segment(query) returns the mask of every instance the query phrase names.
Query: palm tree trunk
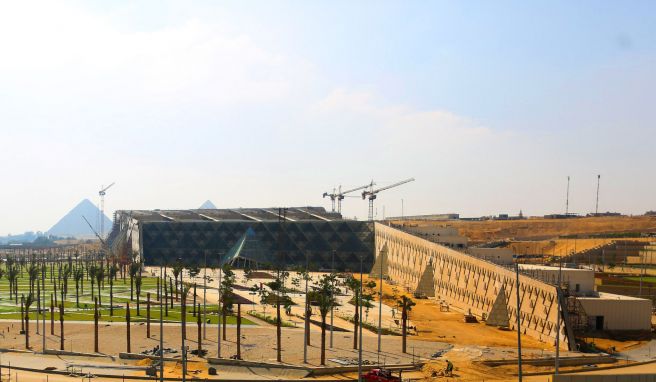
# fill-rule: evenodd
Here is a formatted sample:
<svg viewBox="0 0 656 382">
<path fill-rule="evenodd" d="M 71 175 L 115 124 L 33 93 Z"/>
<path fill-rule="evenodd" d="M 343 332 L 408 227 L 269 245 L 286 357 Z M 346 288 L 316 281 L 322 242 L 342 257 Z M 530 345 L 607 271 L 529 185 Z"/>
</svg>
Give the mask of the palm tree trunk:
<svg viewBox="0 0 656 382">
<path fill-rule="evenodd" d="M 277 360 L 278 362 L 282 362 L 281 353 L 281 321 L 280 300 L 280 296 L 276 294 L 276 309 L 277 313 L 276 320 L 276 326 L 277 348 Z"/>
<path fill-rule="evenodd" d="M 24 316 L 25 322 L 25 341 L 26 339 L 25 346 L 26 350 L 28 350 L 30 349 L 29 338 L 29 312 L 27 308 Z"/>
<path fill-rule="evenodd" d="M 50 311 L 51 335 L 54 335 L 54 309 L 53 298 L 53 294 L 51 294 L 50 309 Z"/>
<path fill-rule="evenodd" d="M 150 311 L 151 303 L 150 305 L 151 295 L 149 291 L 147 294 L 147 307 L 146 305 L 147 313 L 147 338 L 150 338 L 150 322 L 151 320 Z"/>
<path fill-rule="evenodd" d="M 407 318 L 407 313 L 406 308 L 407 307 L 403 306 L 402 315 L 402 352 L 406 354 L 406 338 Z"/>
<path fill-rule="evenodd" d="M 64 350 L 65 335 L 64 334 L 64 306 L 63 302 L 60 302 L 59 309 L 60 330 L 60 350 Z"/>
<path fill-rule="evenodd" d="M 199 313 L 197 316 L 197 342 L 198 356 L 201 356 L 202 344 L 202 340 L 201 321 L 201 316 Z M 199 308 L 200 310 L 200 305 Z"/>
<path fill-rule="evenodd" d="M 98 320 L 99 316 L 98 309 L 98 300 L 94 298 L 94 350 L 97 354 L 99 351 L 99 344 L 98 325 Z"/>
<path fill-rule="evenodd" d="M 227 332 L 227 310 L 224 304 L 222 311 L 222 332 L 223 340 L 226 340 L 227 336 L 226 334 Z"/>
<path fill-rule="evenodd" d="M 357 291 L 356 294 L 356 299 L 354 319 L 354 334 L 353 345 L 353 349 L 358 349 L 358 334 L 359 314 L 358 304 Z"/>
<path fill-rule="evenodd" d="M 110 275 L 110 316 L 113 316 L 113 285 L 114 281 L 112 277 Z"/>
<path fill-rule="evenodd" d="M 181 325 L 182 325 L 181 329 L 182 339 L 186 341 L 186 303 L 184 297 L 181 302 Z"/>
<path fill-rule="evenodd" d="M 307 346 L 311 346 L 310 335 L 310 323 L 311 307 L 310 307 L 308 294 L 306 292 L 305 307 L 305 320 L 304 325 L 305 323 L 306 342 Z"/>
<path fill-rule="evenodd" d="M 325 349 L 326 329 L 326 314 L 322 314 L 321 339 L 321 358 L 320 365 L 325 365 Z"/>
<path fill-rule="evenodd" d="M 130 309 L 129 302 L 127 302 L 126 305 L 126 317 L 125 315 L 126 321 L 126 325 L 127 345 L 127 352 L 130 353 L 131 351 L 131 345 L 130 324 Z"/>
<path fill-rule="evenodd" d="M 237 342 L 236 340 L 237 346 L 237 359 L 241 359 L 241 304 L 237 304 Z"/>
</svg>

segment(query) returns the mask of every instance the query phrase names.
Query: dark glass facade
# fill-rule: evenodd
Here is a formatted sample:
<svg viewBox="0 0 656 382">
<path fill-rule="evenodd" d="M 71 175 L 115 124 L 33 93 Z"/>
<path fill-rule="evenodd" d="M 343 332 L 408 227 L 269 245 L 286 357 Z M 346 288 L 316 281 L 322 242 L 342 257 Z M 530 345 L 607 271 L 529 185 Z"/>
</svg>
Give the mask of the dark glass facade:
<svg viewBox="0 0 656 382">
<path fill-rule="evenodd" d="M 233 260 L 246 260 L 261 268 L 283 266 L 289 269 L 308 266 L 313 270 L 331 269 L 334 260 L 334 268 L 338 271 L 359 271 L 361 257 L 365 271 L 373 267 L 374 238 L 373 223 L 354 221 L 320 221 L 272 222 L 231 221 L 211 222 L 200 221 L 196 222 L 142 222 L 140 227 L 142 252 L 146 265 L 174 264 L 179 258 L 184 264 L 202 266 L 206 258 L 208 266 L 217 266 L 220 261 Z"/>
</svg>

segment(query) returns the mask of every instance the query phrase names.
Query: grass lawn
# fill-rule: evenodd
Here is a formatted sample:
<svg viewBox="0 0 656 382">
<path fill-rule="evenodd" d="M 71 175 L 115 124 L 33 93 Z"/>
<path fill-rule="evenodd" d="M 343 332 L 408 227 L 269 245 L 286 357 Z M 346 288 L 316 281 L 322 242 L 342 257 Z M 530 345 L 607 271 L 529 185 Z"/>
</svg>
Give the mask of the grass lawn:
<svg viewBox="0 0 656 382">
<path fill-rule="evenodd" d="M 651 283 L 652 283 L 656 284 L 656 276 L 643 276 L 642 278 L 642 282 Z M 640 281 L 640 277 L 638 276 L 634 276 L 636 277 L 626 277 L 627 281 L 628 280 L 639 282 Z"/>
</svg>

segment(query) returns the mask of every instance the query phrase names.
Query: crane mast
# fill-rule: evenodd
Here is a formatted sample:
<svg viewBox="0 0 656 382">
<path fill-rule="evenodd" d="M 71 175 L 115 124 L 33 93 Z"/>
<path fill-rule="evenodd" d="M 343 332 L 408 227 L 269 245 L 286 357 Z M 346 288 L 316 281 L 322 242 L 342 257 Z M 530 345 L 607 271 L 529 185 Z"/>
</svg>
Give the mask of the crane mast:
<svg viewBox="0 0 656 382">
<path fill-rule="evenodd" d="M 369 202 L 368 220 L 373 222 L 374 212 L 374 200 L 376 199 L 379 192 L 393 188 L 413 181 L 416 179 L 414 178 L 410 178 L 395 183 L 387 186 L 376 189 L 373 189 L 373 180 L 368 190 L 365 189 L 362 193 L 362 198 L 363 200 L 368 198 Z"/>
<path fill-rule="evenodd" d="M 335 205 L 337 202 L 337 212 L 341 214 L 341 210 L 342 200 L 344 200 L 347 194 L 364 189 L 373 187 L 376 184 L 372 181 L 365 185 L 354 188 L 344 191 L 342 191 L 342 186 L 340 185 L 337 190 L 334 187 L 332 193 L 324 192 L 323 194 L 323 198 L 330 197 L 332 204 L 332 212 L 335 212 Z"/>
<path fill-rule="evenodd" d="M 104 238 L 104 216 L 105 218 L 104 211 L 104 200 L 106 193 L 107 190 L 112 187 L 115 183 L 116 182 L 112 182 L 109 186 L 106 187 L 102 186 L 99 192 L 100 200 L 100 232 L 99 236 Z"/>
</svg>

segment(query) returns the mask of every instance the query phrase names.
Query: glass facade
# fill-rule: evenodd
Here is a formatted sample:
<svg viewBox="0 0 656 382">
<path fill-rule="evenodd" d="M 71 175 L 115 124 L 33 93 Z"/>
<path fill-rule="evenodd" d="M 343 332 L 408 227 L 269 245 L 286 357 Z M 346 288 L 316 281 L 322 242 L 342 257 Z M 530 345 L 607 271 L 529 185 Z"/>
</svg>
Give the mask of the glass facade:
<svg viewBox="0 0 656 382">
<path fill-rule="evenodd" d="M 273 268 L 281 265 L 290 270 L 308 265 L 311 270 L 327 270 L 333 267 L 338 271 L 359 271 L 361 257 L 365 271 L 373 265 L 374 232 L 372 222 L 343 221 L 253 222 L 249 221 L 193 222 L 141 222 L 141 248 L 146 265 L 171 265 L 180 259 L 185 265 L 194 265 L 203 266 L 206 260 L 208 266 L 217 266 L 221 263 L 230 262 L 237 265 L 247 263 L 260 268 Z"/>
</svg>

